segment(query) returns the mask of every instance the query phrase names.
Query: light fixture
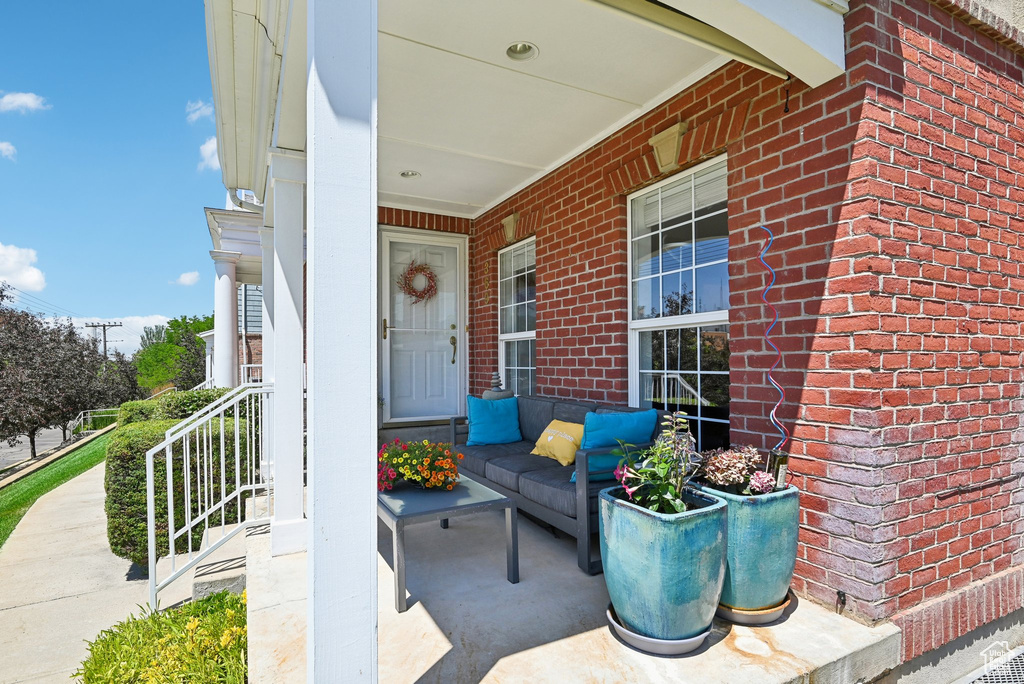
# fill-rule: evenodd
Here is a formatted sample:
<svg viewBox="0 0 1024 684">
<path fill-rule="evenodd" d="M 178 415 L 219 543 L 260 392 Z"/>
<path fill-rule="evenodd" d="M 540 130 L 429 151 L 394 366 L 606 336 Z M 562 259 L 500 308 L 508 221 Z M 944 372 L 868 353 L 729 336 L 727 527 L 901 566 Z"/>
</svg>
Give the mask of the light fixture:
<svg viewBox="0 0 1024 684">
<path fill-rule="evenodd" d="M 536 45 L 528 42 L 517 42 L 510 45 L 506 51 L 506 55 L 511 59 L 515 61 L 527 61 L 535 58 L 539 55 L 539 50 Z"/>
<path fill-rule="evenodd" d="M 412 179 L 420 177 L 421 175 L 420 173 L 414 170 L 406 170 L 399 173 L 400 177 L 407 179 Z"/>
</svg>

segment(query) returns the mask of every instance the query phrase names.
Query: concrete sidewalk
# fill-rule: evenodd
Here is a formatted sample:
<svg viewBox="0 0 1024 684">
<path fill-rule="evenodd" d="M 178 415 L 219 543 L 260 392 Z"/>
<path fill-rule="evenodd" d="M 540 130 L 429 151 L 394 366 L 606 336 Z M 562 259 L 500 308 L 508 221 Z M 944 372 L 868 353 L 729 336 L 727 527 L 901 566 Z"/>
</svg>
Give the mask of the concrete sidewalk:
<svg viewBox="0 0 1024 684">
<path fill-rule="evenodd" d="M 0 551 L 0 683 L 29 682 L 66 682 L 88 653 L 86 642 L 139 609 L 147 600 L 147 582 L 143 579 L 127 579 L 131 563 L 112 554 L 107 543 L 104 504 L 104 463 L 40 498 L 32 507 Z"/>
</svg>

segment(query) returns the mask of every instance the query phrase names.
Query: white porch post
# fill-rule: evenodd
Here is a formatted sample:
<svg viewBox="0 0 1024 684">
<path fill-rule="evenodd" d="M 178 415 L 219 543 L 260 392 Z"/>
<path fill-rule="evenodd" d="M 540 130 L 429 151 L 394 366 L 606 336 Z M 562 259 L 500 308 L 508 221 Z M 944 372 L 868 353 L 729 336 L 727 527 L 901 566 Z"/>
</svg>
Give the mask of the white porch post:
<svg viewBox="0 0 1024 684">
<path fill-rule="evenodd" d="M 274 250 L 274 232 L 272 227 L 266 225 L 260 232 L 262 255 L 261 269 L 262 277 L 262 381 L 271 384 L 274 380 Z"/>
<path fill-rule="evenodd" d="M 261 279 L 263 292 L 262 303 L 262 382 L 272 384 L 275 378 L 274 351 L 275 338 L 274 333 L 274 289 L 273 285 L 274 261 L 273 228 L 265 225 L 260 231 L 260 238 L 262 254 L 261 269 Z M 273 426 L 275 418 L 274 397 L 272 393 L 269 397 L 270 414 L 269 419 L 262 421 L 264 450 L 263 459 L 273 468 Z"/>
<path fill-rule="evenodd" d="M 377 0 L 308 0 L 308 49 L 307 116 L 309 332 L 308 366 L 309 428 L 309 512 L 307 676 L 309 682 L 377 682 L 377 594 L 376 507 L 377 329 Z"/>
<path fill-rule="evenodd" d="M 304 409 L 303 402 L 303 267 L 305 158 L 301 153 L 272 152 L 270 169 L 273 197 L 273 344 L 274 386 L 272 441 L 274 484 L 274 509 L 271 521 L 271 547 L 273 556 L 305 550 L 307 541 L 303 496 L 304 455 L 303 450 Z"/>
<path fill-rule="evenodd" d="M 236 265 L 241 252 L 213 250 L 209 252 L 214 261 L 216 269 L 214 327 L 215 333 L 214 356 L 214 386 L 232 388 L 238 385 L 238 337 Z"/>
</svg>

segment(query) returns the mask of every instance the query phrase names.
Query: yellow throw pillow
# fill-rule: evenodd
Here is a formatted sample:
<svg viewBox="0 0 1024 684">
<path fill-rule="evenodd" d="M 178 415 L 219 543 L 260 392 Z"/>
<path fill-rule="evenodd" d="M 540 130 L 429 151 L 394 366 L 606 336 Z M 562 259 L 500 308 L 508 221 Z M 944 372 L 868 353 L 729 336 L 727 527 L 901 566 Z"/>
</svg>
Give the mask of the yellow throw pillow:
<svg viewBox="0 0 1024 684">
<path fill-rule="evenodd" d="M 548 425 L 537 441 L 535 447 L 531 453 L 555 459 L 563 466 L 572 465 L 575 461 L 576 452 L 582 442 L 584 428 L 583 424 L 565 422 L 553 419 Z"/>
</svg>

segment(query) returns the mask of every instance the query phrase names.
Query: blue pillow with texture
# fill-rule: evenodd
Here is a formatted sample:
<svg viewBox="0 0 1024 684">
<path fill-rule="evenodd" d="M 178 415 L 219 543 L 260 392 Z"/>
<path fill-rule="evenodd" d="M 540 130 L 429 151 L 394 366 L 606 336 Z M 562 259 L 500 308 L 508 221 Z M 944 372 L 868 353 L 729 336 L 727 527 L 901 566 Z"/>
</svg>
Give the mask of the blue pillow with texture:
<svg viewBox="0 0 1024 684">
<path fill-rule="evenodd" d="M 486 400 L 467 396 L 468 408 L 469 430 L 467 446 L 514 443 L 522 440 L 519 424 L 517 397 L 495 400 Z"/>
<path fill-rule="evenodd" d="M 608 481 L 615 480 L 614 471 L 622 462 L 626 458 L 622 455 L 616 454 L 595 454 L 587 458 L 588 468 L 588 478 L 590 482 Z M 575 483 L 577 480 L 577 475 L 574 470 L 569 481 Z"/>
<path fill-rule="evenodd" d="M 583 442 L 580 449 L 590 449 L 617 446 L 620 441 L 629 444 L 641 444 L 649 442 L 657 422 L 657 410 L 652 410 L 624 413 L 587 413 L 585 417 Z"/>
</svg>

